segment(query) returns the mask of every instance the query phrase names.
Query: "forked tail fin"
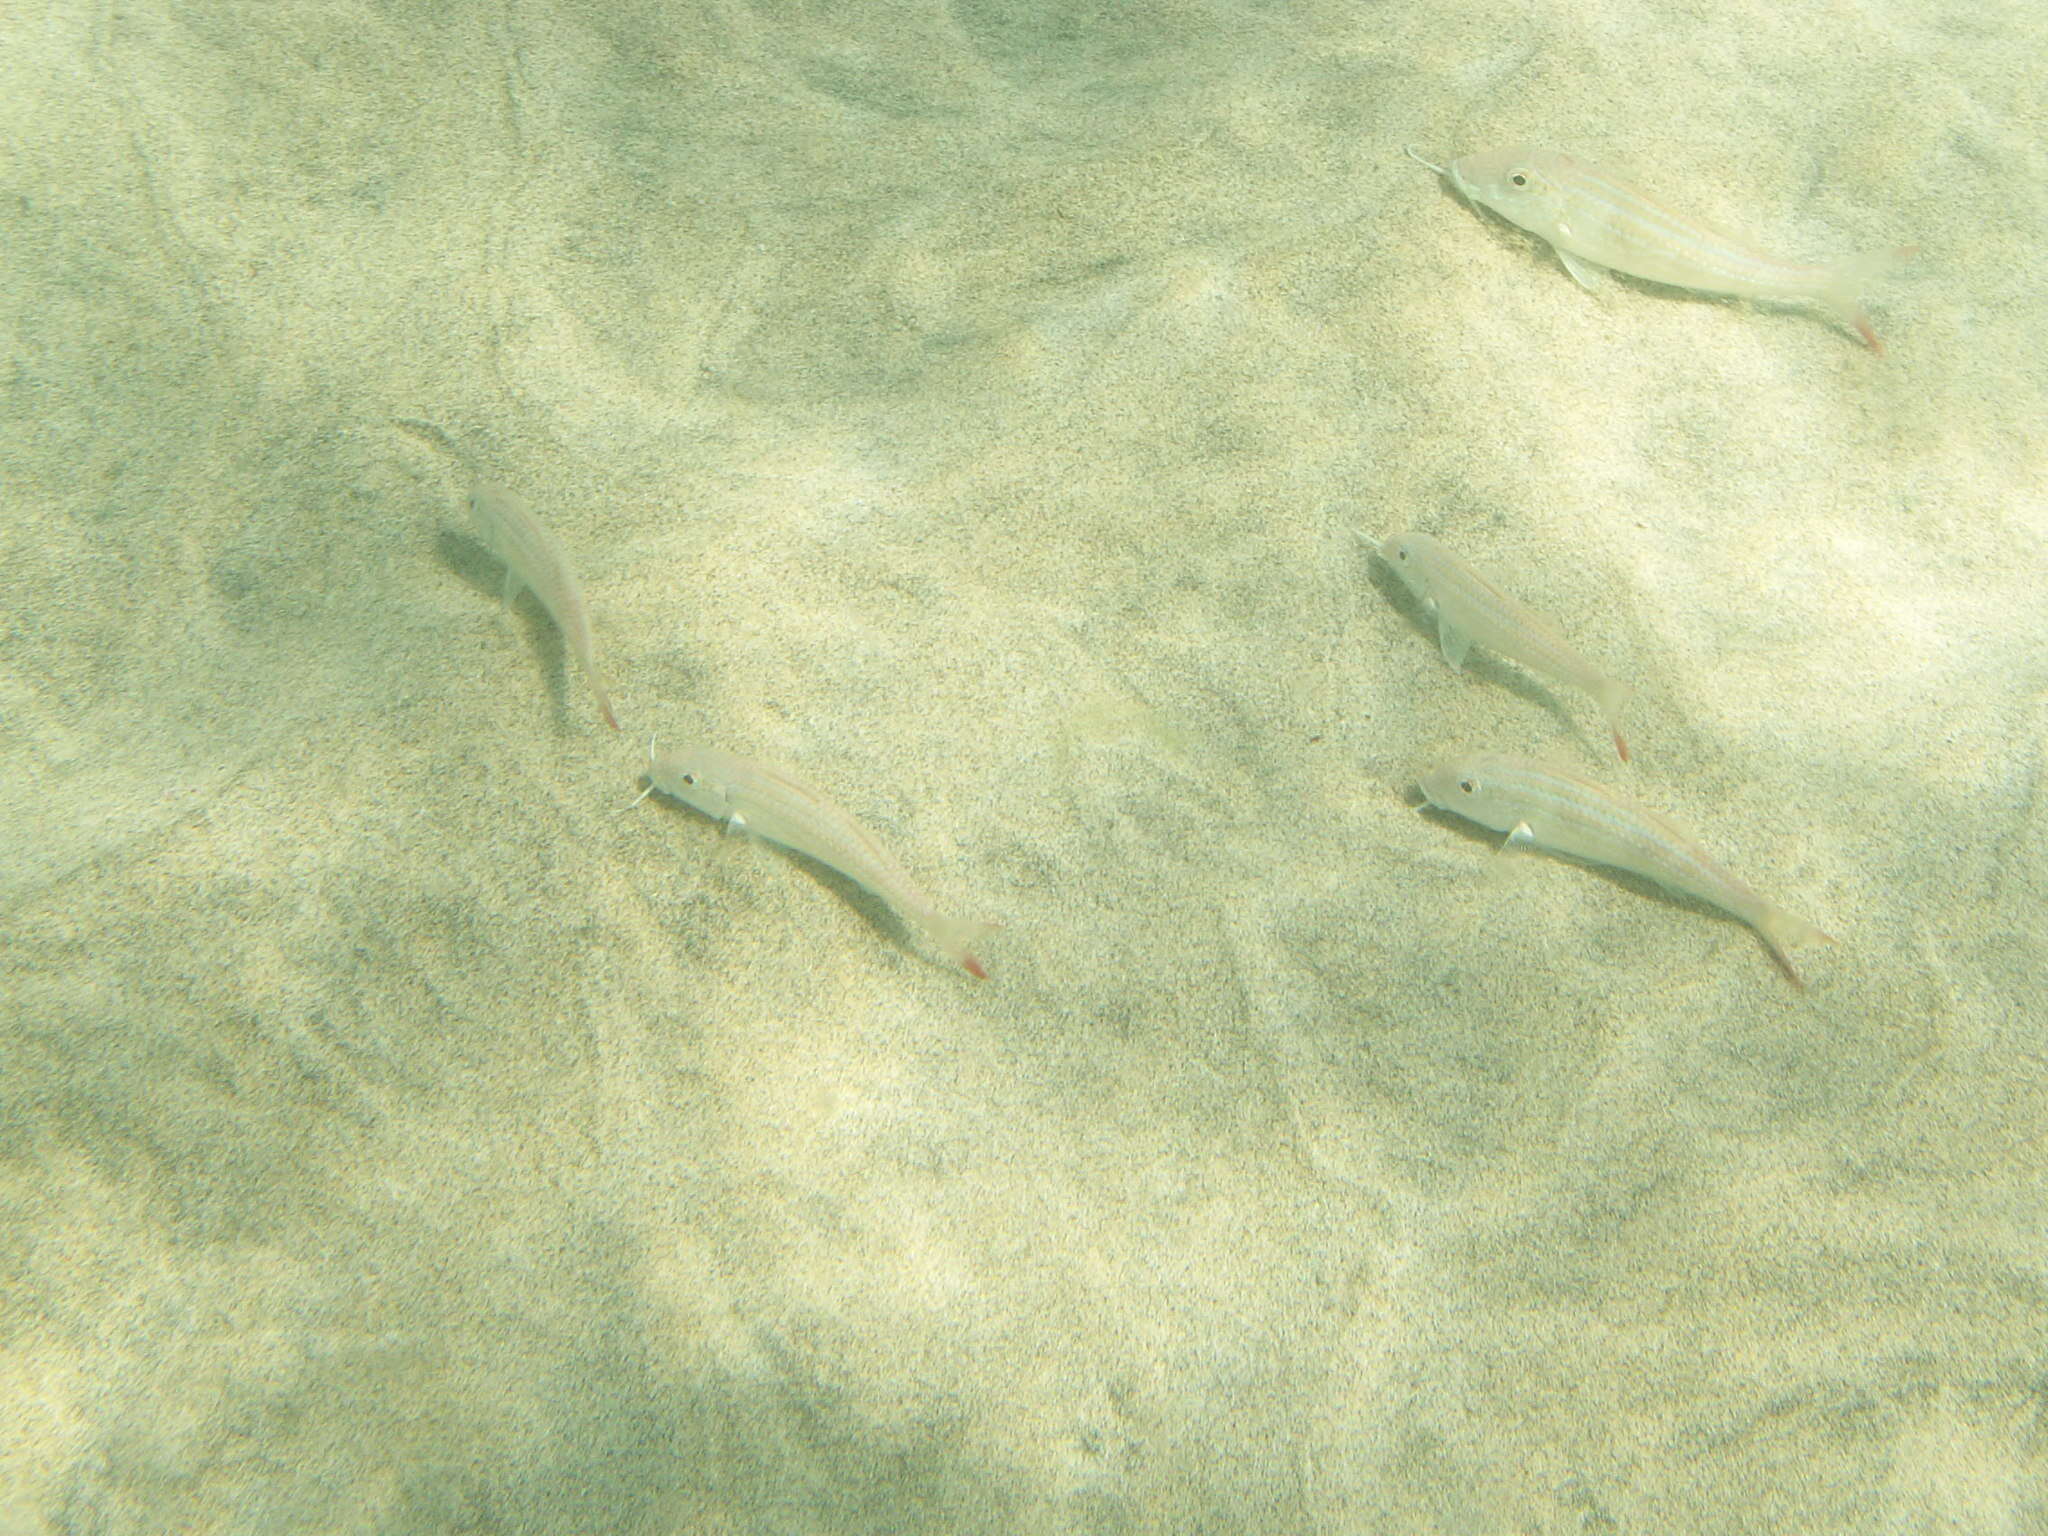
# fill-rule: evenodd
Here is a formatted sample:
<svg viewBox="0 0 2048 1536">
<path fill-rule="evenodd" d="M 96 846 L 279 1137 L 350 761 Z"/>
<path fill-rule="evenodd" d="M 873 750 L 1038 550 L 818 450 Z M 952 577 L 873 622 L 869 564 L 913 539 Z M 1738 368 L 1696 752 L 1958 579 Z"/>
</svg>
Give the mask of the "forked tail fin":
<svg viewBox="0 0 2048 1536">
<path fill-rule="evenodd" d="M 618 731 L 621 727 L 613 707 L 607 682 L 591 663 L 584 662 L 582 668 L 589 686 L 593 692 L 603 717 L 613 730 Z"/>
<path fill-rule="evenodd" d="M 1790 957 L 1789 950 L 1795 946 L 1810 944 L 1833 944 L 1833 938 L 1813 923 L 1782 908 L 1767 905 L 1756 919 L 1754 925 L 1777 963 L 1795 985 L 1804 991 L 1804 981 Z"/>
<path fill-rule="evenodd" d="M 1843 321 L 1856 331 L 1875 353 L 1882 356 L 1885 349 L 1873 329 L 1863 306 L 1863 296 L 1871 284 L 1918 255 L 1918 246 L 1906 246 L 1886 250 L 1853 255 L 1831 264 L 1826 284 L 1820 295 Z"/>
<path fill-rule="evenodd" d="M 1594 695 L 1608 725 L 1619 757 L 1624 763 L 1631 760 L 1630 750 L 1621 729 L 1621 715 L 1634 691 L 1629 685 L 1618 680 L 1607 679 L 1594 690 Z"/>
<path fill-rule="evenodd" d="M 987 972 L 972 950 L 1000 926 L 991 922 L 945 918 L 934 914 L 925 919 L 923 925 L 934 946 L 978 980 L 987 980 Z"/>
</svg>

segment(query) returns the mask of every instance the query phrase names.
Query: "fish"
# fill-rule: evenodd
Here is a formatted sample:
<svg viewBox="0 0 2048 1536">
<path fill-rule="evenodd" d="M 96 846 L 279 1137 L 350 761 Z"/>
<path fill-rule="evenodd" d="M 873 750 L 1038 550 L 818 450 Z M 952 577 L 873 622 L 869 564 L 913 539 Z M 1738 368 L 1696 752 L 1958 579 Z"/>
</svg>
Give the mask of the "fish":
<svg viewBox="0 0 2048 1536">
<path fill-rule="evenodd" d="M 1604 674 L 1573 649 L 1551 621 L 1532 611 L 1426 533 L 1407 531 L 1389 537 L 1374 551 L 1434 617 L 1442 654 L 1453 668 L 1461 670 L 1472 642 L 1591 695 L 1601 709 L 1621 761 L 1630 761 L 1630 750 L 1621 730 L 1620 715 L 1632 692 L 1630 686 Z"/>
<path fill-rule="evenodd" d="M 996 925 L 945 916 L 903 865 L 865 825 L 791 770 L 707 746 L 692 746 L 660 754 L 649 741 L 649 789 L 640 798 L 657 790 L 726 825 L 788 848 L 839 873 L 887 903 L 908 926 L 922 933 L 939 952 L 981 981 L 988 973 L 973 950 Z"/>
<path fill-rule="evenodd" d="M 1524 144 L 1467 155 L 1441 167 L 1408 149 L 1410 157 L 1447 178 L 1466 199 L 1551 243 L 1566 270 L 1587 290 L 1597 290 L 1603 268 L 1656 283 L 1708 293 L 1782 302 L 1812 301 L 1825 306 L 1881 356 L 1885 351 L 1864 309 L 1863 295 L 1875 281 L 1918 254 L 1915 245 L 1852 255 L 1831 262 L 1803 263 L 1775 257 L 1708 223 L 1674 212 L 1620 177 L 1559 151 Z"/>
<path fill-rule="evenodd" d="M 1820 927 L 1763 897 L 1714 860 L 1668 818 L 1570 772 L 1498 753 L 1479 752 L 1450 758 L 1421 775 L 1420 788 L 1429 804 L 1509 835 L 1503 849 L 1527 845 L 1629 872 L 1725 911 L 1752 927 L 1795 987 L 1805 985 L 1788 952 L 1795 945 L 1834 942 Z"/>
<path fill-rule="evenodd" d="M 471 515 L 479 537 L 491 554 L 505 564 L 504 599 L 509 604 L 522 586 L 531 591 L 562 632 L 570 650 L 595 697 L 604 719 L 615 731 L 620 728 L 605 681 L 596 664 L 592 631 L 586 602 L 564 547 L 521 497 L 500 485 L 479 481 L 470 498 Z"/>
</svg>

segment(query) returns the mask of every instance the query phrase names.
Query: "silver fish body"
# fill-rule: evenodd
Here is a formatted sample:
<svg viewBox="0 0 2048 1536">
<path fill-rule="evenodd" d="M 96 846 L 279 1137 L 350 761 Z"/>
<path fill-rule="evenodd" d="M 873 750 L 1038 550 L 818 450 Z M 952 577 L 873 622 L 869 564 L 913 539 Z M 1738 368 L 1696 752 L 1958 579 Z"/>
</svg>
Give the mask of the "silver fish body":
<svg viewBox="0 0 2048 1536">
<path fill-rule="evenodd" d="M 1801 979 L 1787 952 L 1792 945 L 1831 941 L 1817 926 L 1766 899 L 1709 856 L 1692 838 L 1663 815 L 1576 775 L 1528 760 L 1483 751 L 1449 759 L 1424 774 L 1419 783 L 1430 804 L 1509 835 L 1509 846 L 1525 843 L 1586 861 L 1622 869 L 1726 911 L 1753 927 L 1795 985 Z"/>
<path fill-rule="evenodd" d="M 1702 292 L 1775 301 L 1812 301 L 1825 305 L 1879 353 L 1884 350 L 1863 309 L 1862 293 L 1876 279 L 1913 255 L 1913 247 L 1864 253 L 1825 263 L 1797 262 L 1774 256 L 1707 222 L 1675 212 L 1628 181 L 1563 152 L 1529 145 L 1515 145 L 1458 158 L 1442 171 L 1462 195 L 1550 243 L 1571 275 L 1587 288 L 1596 287 L 1601 267 L 1658 283 Z"/>
<path fill-rule="evenodd" d="M 1432 614 L 1438 626 L 1440 649 L 1453 668 L 1462 668 L 1469 646 L 1475 643 L 1588 694 L 1599 703 L 1620 758 L 1629 760 L 1630 752 L 1621 730 L 1620 715 L 1631 693 L 1629 686 L 1605 674 L 1577 652 L 1552 622 L 1521 603 L 1489 576 L 1462 560 L 1432 536 L 1411 530 L 1389 537 L 1375 552 Z"/>
<path fill-rule="evenodd" d="M 987 973 L 971 949 L 993 925 L 945 917 L 901 862 L 873 832 L 818 789 L 788 769 L 702 745 L 656 754 L 650 745 L 649 777 L 654 788 L 725 824 L 790 849 L 832 869 L 884 900 L 908 923 L 925 934 L 935 948 L 980 980 Z"/>
<path fill-rule="evenodd" d="M 620 729 L 605 681 L 597 666 L 588 607 L 564 545 L 541 521 L 524 498 L 503 487 L 488 482 L 476 484 L 470 499 L 471 515 L 479 537 L 489 551 L 506 566 L 504 597 L 509 604 L 521 586 L 531 591 L 561 631 L 609 726 Z"/>
</svg>

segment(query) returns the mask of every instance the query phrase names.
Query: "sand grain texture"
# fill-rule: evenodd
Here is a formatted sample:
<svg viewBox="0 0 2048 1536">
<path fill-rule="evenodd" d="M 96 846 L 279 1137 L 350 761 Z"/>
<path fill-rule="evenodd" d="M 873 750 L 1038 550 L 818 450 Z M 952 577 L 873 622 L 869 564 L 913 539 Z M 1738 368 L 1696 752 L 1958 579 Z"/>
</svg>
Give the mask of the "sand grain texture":
<svg viewBox="0 0 2048 1536">
<path fill-rule="evenodd" d="M 2044 930 L 2048 329 L 2039 8 L 1583 6 L 1075 5 L 236 7 L 17 8 L 0 73 L 0 1211 L 0 1531 L 2022 1531 L 2043 1524 Z M 905 947 L 877 907 L 695 817 L 629 801 L 645 747 L 604 730 L 548 642 L 508 647 L 490 565 L 463 531 L 464 471 L 391 421 L 432 419 L 540 507 L 575 554 L 623 711 L 661 733 L 803 766 L 965 908 L 1003 921 L 978 987 Z M 1411 163 L 1527 138 L 1620 167 L 1771 248 L 1824 253 L 1919 241 L 1923 265 L 1873 295 L 1887 360 L 1813 317 L 1615 285 L 1603 301 Z M 1609 772 L 1839 938 L 1795 995 L 1740 926 L 1549 860 L 1490 875 L 1485 846 L 1402 799 L 1422 764 L 1475 744 Z M 1639 683 L 1627 773 L 1565 698 L 1499 674 L 1457 678 L 1375 582 L 1363 542 L 1412 525 L 1445 537 Z"/>
</svg>

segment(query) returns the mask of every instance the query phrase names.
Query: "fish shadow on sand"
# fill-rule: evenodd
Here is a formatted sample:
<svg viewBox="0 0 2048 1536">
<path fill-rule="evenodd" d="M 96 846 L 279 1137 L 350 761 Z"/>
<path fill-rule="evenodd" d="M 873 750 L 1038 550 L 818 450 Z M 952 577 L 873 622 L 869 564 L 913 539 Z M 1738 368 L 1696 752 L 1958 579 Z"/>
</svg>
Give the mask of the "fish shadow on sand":
<svg viewBox="0 0 2048 1536">
<path fill-rule="evenodd" d="M 1768 296 L 1713 293 L 1588 263 L 1597 275 L 1597 285 L 1589 287 L 1565 266 L 1556 248 L 1537 233 L 1525 230 L 1494 210 L 1466 202 L 1455 190 L 1446 188 L 1449 196 L 1482 214 L 1483 220 L 1502 248 L 1526 253 L 1533 265 L 1545 268 L 1568 283 L 1578 296 L 1601 307 L 1614 297 L 1610 289 L 1619 288 L 1656 300 L 1671 300 L 1767 315 L 1813 317 L 1811 301 L 1795 298 L 1776 299 Z M 1843 335 L 1860 339 L 1856 330 L 1824 314 L 1820 315 Z"/>
<path fill-rule="evenodd" d="M 731 825 L 699 809 L 658 793 L 650 797 L 688 822 L 710 827 L 721 838 L 720 853 L 726 842 L 750 844 L 753 857 L 763 861 L 762 868 L 776 862 L 793 867 L 814 880 L 853 911 L 882 940 L 898 952 L 921 958 L 923 954 L 917 935 L 886 901 L 854 880 L 813 857 Z"/>
<path fill-rule="evenodd" d="M 488 597 L 498 611 L 509 614 L 516 609 L 530 647 L 539 653 L 549 698 L 558 719 L 567 722 L 571 710 L 567 669 L 570 664 L 563 632 L 534 594 L 522 586 L 510 605 L 503 601 L 508 568 L 479 538 L 444 528 L 437 537 L 437 551 L 443 562 L 466 584 Z"/>
<path fill-rule="evenodd" d="M 1524 668 L 1475 643 L 1468 652 L 1462 668 L 1453 669 L 1441 653 L 1438 625 L 1433 613 L 1382 560 L 1368 558 L 1368 578 L 1389 604 L 1423 636 L 1436 655 L 1434 663 L 1446 673 L 1452 685 L 1463 686 L 1467 677 L 1504 688 L 1554 716 L 1598 760 L 1603 757 L 1603 744 L 1584 732 L 1570 705 Z"/>
<path fill-rule="evenodd" d="M 1566 266 L 1555 245 L 1536 232 L 1524 228 L 1497 210 L 1467 198 L 1441 177 L 1442 192 L 1452 202 L 1475 213 L 1501 250 L 1523 253 L 1533 264 L 1569 281 L 1581 296 L 1602 304 L 1611 296 L 1606 287 L 1611 284 L 1656 298 L 1673 299 L 1732 308 L 1750 307 L 1760 311 L 1798 313 L 1804 306 L 1804 301 L 1714 293 L 1669 283 L 1588 262 L 1598 285 L 1589 287 Z M 1843 328 L 1846 334 L 1855 335 L 1853 329 Z"/>
<path fill-rule="evenodd" d="M 1470 842 L 1491 851 L 1496 858 L 1545 862 L 1590 874 L 1636 896 L 1652 899 L 1664 906 L 1750 931 L 1749 925 L 1725 909 L 1686 894 L 1669 889 L 1648 877 L 1542 846 L 1505 848 L 1506 836 L 1458 814 L 1430 804 L 1416 787 L 1410 786 L 1405 797 L 1409 806 L 1439 826 L 1457 833 Z M 1803 991 L 1804 984 L 1796 972 L 1790 972 L 1759 938 L 1759 945 L 1776 968 Z M 1486 866 L 1489 872 L 1502 867 L 1497 863 Z"/>
</svg>

